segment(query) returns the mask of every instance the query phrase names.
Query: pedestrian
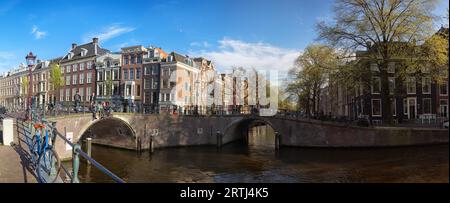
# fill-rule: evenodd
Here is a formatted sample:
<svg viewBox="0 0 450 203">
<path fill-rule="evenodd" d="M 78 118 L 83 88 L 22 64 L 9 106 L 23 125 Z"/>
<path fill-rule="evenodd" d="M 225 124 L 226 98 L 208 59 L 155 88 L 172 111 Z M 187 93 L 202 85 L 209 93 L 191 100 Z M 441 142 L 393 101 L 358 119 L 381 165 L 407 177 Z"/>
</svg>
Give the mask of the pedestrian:
<svg viewBox="0 0 450 203">
<path fill-rule="evenodd" d="M 96 107 L 96 100 L 95 102 L 96 98 L 95 93 L 92 93 L 92 94 L 89 99 L 90 104 L 90 108 L 92 113 L 93 120 L 96 120 L 97 119 L 96 112 L 97 114 Z"/>
<path fill-rule="evenodd" d="M 75 107 L 75 111 L 77 114 L 79 110 L 80 100 L 81 102 L 81 97 L 78 91 L 76 91 L 76 94 L 74 96 Z"/>
</svg>

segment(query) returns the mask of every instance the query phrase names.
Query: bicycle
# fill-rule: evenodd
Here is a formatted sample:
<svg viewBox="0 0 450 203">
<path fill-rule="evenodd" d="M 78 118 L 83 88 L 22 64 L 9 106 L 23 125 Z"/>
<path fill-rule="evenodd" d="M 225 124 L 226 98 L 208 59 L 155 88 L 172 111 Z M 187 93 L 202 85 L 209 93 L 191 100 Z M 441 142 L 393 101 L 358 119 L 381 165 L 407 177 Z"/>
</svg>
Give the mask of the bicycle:
<svg viewBox="0 0 450 203">
<path fill-rule="evenodd" d="M 32 155 L 33 163 L 35 163 L 35 168 L 38 178 L 41 182 L 45 182 L 54 183 L 58 178 L 61 171 L 61 161 L 58 155 L 53 146 L 55 141 L 56 136 L 54 132 L 50 132 L 52 135 L 52 145 L 49 144 L 49 131 L 44 124 L 37 123 L 34 124 L 35 134 L 32 139 Z"/>
</svg>

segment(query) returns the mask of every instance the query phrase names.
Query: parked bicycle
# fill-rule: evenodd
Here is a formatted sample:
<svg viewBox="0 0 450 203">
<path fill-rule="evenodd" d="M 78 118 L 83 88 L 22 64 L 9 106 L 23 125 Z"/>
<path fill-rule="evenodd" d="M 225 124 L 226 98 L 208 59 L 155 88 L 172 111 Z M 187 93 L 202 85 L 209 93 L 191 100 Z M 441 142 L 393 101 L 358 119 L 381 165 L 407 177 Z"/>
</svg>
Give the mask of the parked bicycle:
<svg viewBox="0 0 450 203">
<path fill-rule="evenodd" d="M 54 183 L 58 178 L 61 171 L 61 163 L 60 159 L 53 146 L 55 145 L 56 134 L 51 131 L 43 124 L 39 123 L 35 123 L 32 127 L 34 128 L 35 132 L 32 138 L 32 143 L 30 147 L 32 161 L 35 163 L 35 170 L 37 175 L 40 182 Z M 50 133 L 51 139 L 49 136 Z M 51 145 L 50 142 L 50 138 L 51 140 Z"/>
</svg>

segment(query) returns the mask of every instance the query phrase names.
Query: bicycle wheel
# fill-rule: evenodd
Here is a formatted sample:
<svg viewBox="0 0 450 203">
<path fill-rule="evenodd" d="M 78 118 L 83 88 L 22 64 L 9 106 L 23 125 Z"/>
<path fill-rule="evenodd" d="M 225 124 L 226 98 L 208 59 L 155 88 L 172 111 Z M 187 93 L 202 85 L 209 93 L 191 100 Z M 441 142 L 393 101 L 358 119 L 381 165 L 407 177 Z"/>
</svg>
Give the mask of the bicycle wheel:
<svg viewBox="0 0 450 203">
<path fill-rule="evenodd" d="M 61 162 L 58 155 L 54 150 L 55 149 L 48 149 L 43 153 L 41 154 L 38 160 L 37 174 L 40 181 L 40 182 L 47 183 L 53 183 L 58 179 L 61 169 Z"/>
<path fill-rule="evenodd" d="M 30 155 L 32 159 L 33 164 L 36 164 L 33 166 L 37 167 L 38 160 L 39 156 L 39 149 L 41 144 L 41 140 L 38 137 L 38 135 L 35 135 L 32 137 L 30 149 L 31 150 Z"/>
</svg>

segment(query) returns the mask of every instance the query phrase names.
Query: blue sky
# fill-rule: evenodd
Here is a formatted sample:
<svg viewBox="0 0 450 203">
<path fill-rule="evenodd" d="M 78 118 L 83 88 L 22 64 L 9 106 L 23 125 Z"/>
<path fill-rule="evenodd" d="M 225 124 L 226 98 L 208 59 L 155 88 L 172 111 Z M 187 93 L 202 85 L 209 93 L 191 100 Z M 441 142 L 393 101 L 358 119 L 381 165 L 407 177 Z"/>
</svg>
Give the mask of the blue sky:
<svg viewBox="0 0 450 203">
<path fill-rule="evenodd" d="M 101 47 L 117 52 L 121 47 L 141 44 L 145 46 L 154 45 L 161 47 L 168 52 L 175 51 L 192 56 L 203 56 L 213 59 L 220 68 L 225 69 L 233 65 L 254 66 L 269 66 L 277 61 L 281 61 L 281 69 L 286 69 L 306 45 L 312 43 L 316 37 L 314 25 L 318 20 L 330 18 L 333 0 L 317 0 L 311 1 L 289 0 L 156 0 L 140 1 L 136 0 L 122 1 L 91 0 L 61 1 L 0 0 L 0 24 L 2 28 L 0 35 L 0 72 L 4 72 L 18 65 L 29 51 L 33 51 L 42 59 L 49 59 L 64 55 L 73 43 L 81 44 L 89 41 L 95 36 L 100 38 Z M 448 6 L 448 1 L 443 1 L 437 12 L 443 14 Z"/>
</svg>

